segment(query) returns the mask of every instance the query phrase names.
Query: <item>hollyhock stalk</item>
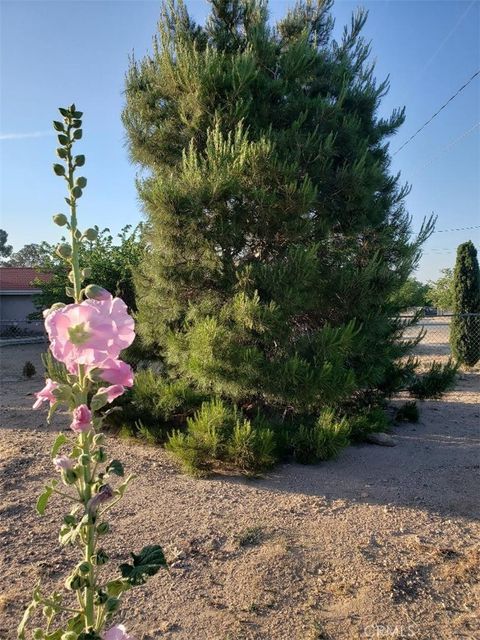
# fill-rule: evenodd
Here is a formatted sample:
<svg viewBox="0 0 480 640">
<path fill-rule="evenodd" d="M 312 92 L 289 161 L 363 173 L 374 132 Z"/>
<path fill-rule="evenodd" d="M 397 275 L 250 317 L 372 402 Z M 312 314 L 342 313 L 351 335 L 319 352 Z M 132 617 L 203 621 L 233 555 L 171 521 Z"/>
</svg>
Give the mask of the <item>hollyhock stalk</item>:
<svg viewBox="0 0 480 640">
<path fill-rule="evenodd" d="M 120 564 L 118 578 L 108 581 L 101 580 L 101 567 L 109 561 L 106 552 L 99 545 L 99 539 L 110 531 L 104 516 L 123 496 L 131 476 L 116 487 L 110 485 L 112 476 L 124 477 L 123 464 L 118 460 L 107 461 L 103 434 L 99 431 L 108 412 L 100 413 L 133 382 L 133 373 L 130 366 L 120 360 L 120 352 L 134 340 L 134 324 L 124 303 L 96 285 L 82 286 L 89 270 L 81 269 L 78 250 L 84 240 L 95 241 L 97 229 L 78 230 L 77 201 L 86 185 L 86 178 L 74 178 L 75 169 L 84 164 L 84 156 L 72 156 L 73 143 L 81 138 L 81 113 L 73 106 L 60 110 L 64 122 L 54 122 L 60 144 L 57 154 L 64 161 L 64 165 L 54 164 L 54 172 L 65 179 L 69 192 L 66 201 L 70 208 L 70 217 L 57 213 L 53 222 L 70 230 L 70 244 L 62 243 L 55 251 L 70 267 L 69 279 L 72 286 L 67 286 L 66 291 L 75 301 L 69 305 L 57 304 L 45 312 L 45 324 L 50 340 L 50 349 L 55 358 L 65 365 L 65 378 L 58 380 L 48 379 L 45 388 L 38 392 L 34 408 L 38 408 L 47 402 L 50 406 L 49 420 L 59 405 L 65 405 L 72 416 L 71 429 L 76 438 L 72 443 L 63 433 L 57 437 L 52 450 L 52 462 L 64 485 L 77 491 L 71 494 L 57 489 L 58 480 L 52 480 L 37 501 L 37 510 L 42 516 L 51 495 L 59 495 L 74 503 L 74 508 L 64 518 L 60 531 L 60 544 L 81 545 L 82 558 L 65 582 L 66 588 L 76 594 L 77 606 L 63 605 L 63 596 L 55 591 L 49 598 L 42 595 L 38 586 L 18 628 L 18 638 L 26 640 L 26 628 L 30 618 L 41 612 L 46 619 L 46 629 L 37 627 L 31 636 L 35 640 L 133 640 L 123 625 L 117 624 L 105 630 L 118 609 L 121 595 L 132 587 L 139 586 L 166 564 L 162 549 L 157 545 L 146 546 L 138 555 L 132 554 L 133 564 Z M 72 614 L 68 620 L 62 617 L 59 628 L 53 630 L 54 617 Z M 58 455 L 61 449 L 70 445 L 71 451 Z"/>
</svg>

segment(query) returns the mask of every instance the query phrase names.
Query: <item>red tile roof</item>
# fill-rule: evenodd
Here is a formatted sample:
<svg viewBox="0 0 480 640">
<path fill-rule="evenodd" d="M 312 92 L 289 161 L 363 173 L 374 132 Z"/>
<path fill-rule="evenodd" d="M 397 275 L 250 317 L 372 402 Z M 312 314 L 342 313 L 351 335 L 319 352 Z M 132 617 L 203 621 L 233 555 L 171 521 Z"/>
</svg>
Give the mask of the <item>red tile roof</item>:
<svg viewBox="0 0 480 640">
<path fill-rule="evenodd" d="M 0 267 L 0 291 L 33 291 L 37 288 L 31 284 L 33 280 L 40 279 L 47 282 L 51 277 L 51 274 L 45 273 L 38 273 L 35 268 L 23 267 Z"/>
</svg>

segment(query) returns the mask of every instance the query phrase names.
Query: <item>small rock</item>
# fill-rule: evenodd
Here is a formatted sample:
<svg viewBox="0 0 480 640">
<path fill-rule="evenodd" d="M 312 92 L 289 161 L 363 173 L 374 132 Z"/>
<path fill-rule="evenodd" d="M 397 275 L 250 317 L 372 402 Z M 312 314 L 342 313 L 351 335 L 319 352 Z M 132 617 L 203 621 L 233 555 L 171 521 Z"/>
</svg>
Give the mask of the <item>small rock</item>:
<svg viewBox="0 0 480 640">
<path fill-rule="evenodd" d="M 366 441 L 370 443 L 375 444 L 382 446 L 386 446 L 391 447 L 396 446 L 396 442 L 392 436 L 386 433 L 372 433 L 366 436 Z"/>
</svg>

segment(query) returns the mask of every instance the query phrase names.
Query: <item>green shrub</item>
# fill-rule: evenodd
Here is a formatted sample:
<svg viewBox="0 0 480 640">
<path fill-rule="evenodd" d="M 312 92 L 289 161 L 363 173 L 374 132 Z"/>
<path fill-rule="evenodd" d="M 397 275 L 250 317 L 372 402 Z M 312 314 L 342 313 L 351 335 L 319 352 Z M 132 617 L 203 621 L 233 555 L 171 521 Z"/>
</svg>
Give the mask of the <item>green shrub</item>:
<svg viewBox="0 0 480 640">
<path fill-rule="evenodd" d="M 458 246 L 454 277 L 454 316 L 451 323 L 450 343 L 454 357 L 460 362 L 472 368 L 480 359 L 480 318 L 476 314 L 480 314 L 480 271 L 475 246 L 469 241 Z"/>
<path fill-rule="evenodd" d="M 273 429 L 262 429 L 253 427 L 249 420 L 242 421 L 238 421 L 228 442 L 228 460 L 244 473 L 255 473 L 260 472 L 272 466 L 275 461 L 275 457 L 274 452 L 276 447 Z"/>
<path fill-rule="evenodd" d="M 196 439 L 192 435 L 184 433 L 179 430 L 175 430 L 169 436 L 166 444 L 166 448 L 180 463 L 185 472 L 196 477 L 200 477 L 208 475 L 212 468 L 212 461 L 208 451 L 206 451 Z"/>
<path fill-rule="evenodd" d="M 177 380 L 170 380 L 152 370 L 152 369 L 136 371 L 133 388 L 118 401 L 123 411 L 117 415 L 113 413 L 110 422 L 115 425 L 119 421 L 130 424 L 133 432 L 137 432 L 149 441 L 164 442 L 169 431 L 177 424 L 184 424 L 186 417 L 193 414 L 205 397 L 192 389 L 185 381 Z"/>
<path fill-rule="evenodd" d="M 454 386 L 458 369 L 458 365 L 453 363 L 450 358 L 447 363 L 443 364 L 434 361 L 431 365 L 430 369 L 425 373 L 416 376 L 413 382 L 408 389 L 412 396 L 419 399 L 438 398 L 445 392 Z"/>
<path fill-rule="evenodd" d="M 192 418 L 187 418 L 187 433 L 176 430 L 169 436 L 166 447 L 181 463 L 185 470 L 193 475 L 206 475 L 212 468 L 214 461 L 225 459 L 225 449 L 228 438 L 229 432 L 233 427 L 232 422 L 232 414 L 227 407 L 220 399 L 215 398 L 208 402 L 204 402 L 201 407 Z"/>
<path fill-rule="evenodd" d="M 325 409 L 320 415 L 317 421 L 311 426 L 300 425 L 297 432 L 294 434 L 292 444 L 294 459 L 301 464 L 312 464 L 322 460 L 326 460 L 337 457 L 341 450 L 349 445 L 350 428 L 345 418 L 339 419 L 333 410 L 329 409 Z"/>
<path fill-rule="evenodd" d="M 32 362 L 30 361 L 26 361 L 23 368 L 22 373 L 22 375 L 28 379 L 32 378 L 36 373 L 36 369 Z"/>
<path fill-rule="evenodd" d="M 194 416 L 187 419 L 187 433 L 176 430 L 169 436 L 166 447 L 180 462 L 185 470 L 194 475 L 207 475 L 215 464 L 232 464 L 244 474 L 257 473 L 271 466 L 275 460 L 275 445 L 274 432 L 269 429 L 255 426 L 237 410 L 231 408 L 218 398 L 202 403 L 201 408 L 195 412 Z"/>
<path fill-rule="evenodd" d="M 419 420 L 419 410 L 416 401 L 409 401 L 403 405 L 396 411 L 395 420 L 399 422 L 406 422 L 417 423 Z"/>
<path fill-rule="evenodd" d="M 374 406 L 348 418 L 351 431 L 351 437 L 353 441 L 360 442 L 364 440 L 369 434 L 386 431 L 389 427 L 389 420 L 384 410 L 379 406 Z"/>
</svg>

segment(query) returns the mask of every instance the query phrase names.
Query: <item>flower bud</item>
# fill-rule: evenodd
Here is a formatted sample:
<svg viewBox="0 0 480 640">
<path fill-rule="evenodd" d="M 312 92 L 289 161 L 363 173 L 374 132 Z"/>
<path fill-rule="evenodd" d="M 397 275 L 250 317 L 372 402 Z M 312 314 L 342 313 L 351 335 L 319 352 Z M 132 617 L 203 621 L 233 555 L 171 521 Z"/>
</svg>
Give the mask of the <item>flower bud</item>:
<svg viewBox="0 0 480 640">
<path fill-rule="evenodd" d="M 92 228 L 87 228 L 83 234 L 83 235 L 86 239 L 90 241 L 94 241 L 96 240 L 98 236 L 98 232 L 96 229 Z"/>
<path fill-rule="evenodd" d="M 68 469 L 62 472 L 62 477 L 66 484 L 73 484 L 75 483 L 77 479 L 77 475 L 74 469 Z"/>
<path fill-rule="evenodd" d="M 68 220 L 66 216 L 63 214 L 57 214 L 53 216 L 53 222 L 59 226 L 64 226 L 68 224 Z"/>
<path fill-rule="evenodd" d="M 96 528 L 97 534 L 100 535 L 104 535 L 108 533 L 110 528 L 108 523 L 106 522 L 102 522 L 104 523 L 100 523 Z"/>
<path fill-rule="evenodd" d="M 92 272 L 91 268 L 87 268 L 89 267 L 82 269 L 81 273 L 83 277 L 83 278 L 87 278 L 91 276 Z"/>
<path fill-rule="evenodd" d="M 60 257 L 64 259 L 68 259 L 71 257 L 72 253 L 72 249 L 70 245 L 66 243 L 65 243 L 58 245 L 56 248 L 56 252 Z"/>
<path fill-rule="evenodd" d="M 86 582 L 84 578 L 79 575 L 75 573 L 75 574 L 68 576 L 65 582 L 65 587 L 69 590 L 78 590 L 84 587 Z"/>
<path fill-rule="evenodd" d="M 90 299 L 99 300 L 107 300 L 111 298 L 111 294 L 104 288 L 94 284 L 90 284 L 85 289 L 85 296 Z"/>
<path fill-rule="evenodd" d="M 91 567 L 90 563 L 86 562 L 83 562 L 78 565 L 78 570 L 83 574 L 87 574 L 90 572 L 91 568 Z"/>
<path fill-rule="evenodd" d="M 45 318 L 51 313 L 57 310 L 66 306 L 64 303 L 57 302 L 59 303 L 54 303 L 50 308 L 43 311 L 43 317 Z"/>
</svg>

